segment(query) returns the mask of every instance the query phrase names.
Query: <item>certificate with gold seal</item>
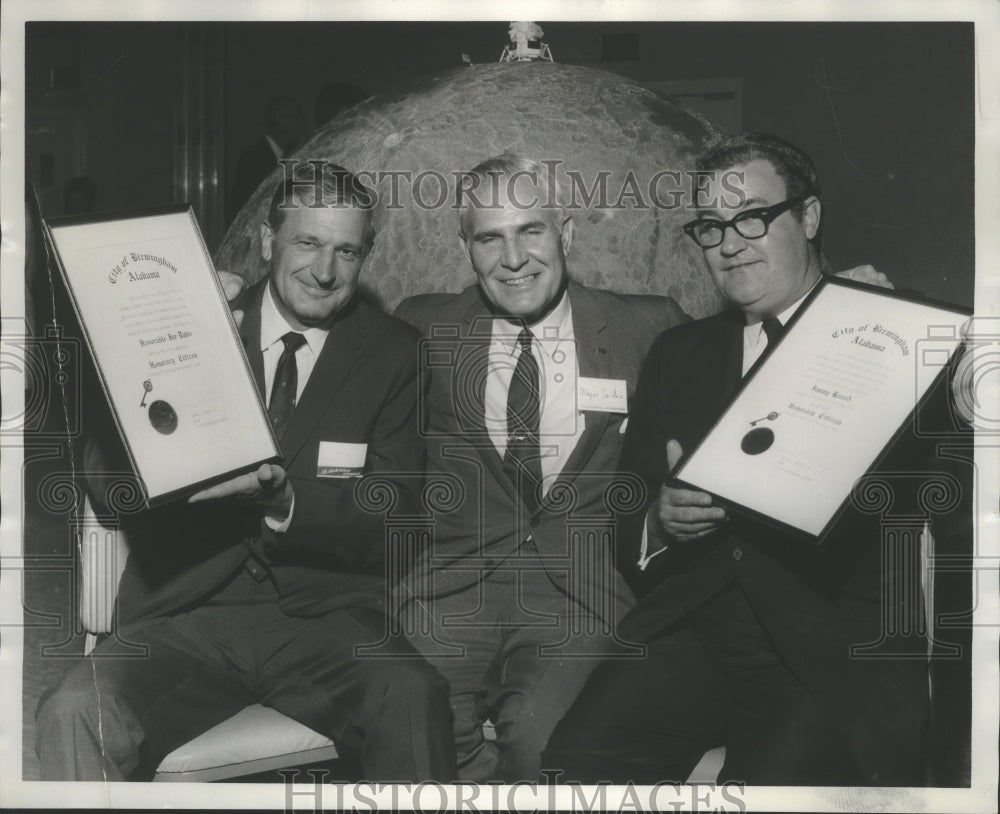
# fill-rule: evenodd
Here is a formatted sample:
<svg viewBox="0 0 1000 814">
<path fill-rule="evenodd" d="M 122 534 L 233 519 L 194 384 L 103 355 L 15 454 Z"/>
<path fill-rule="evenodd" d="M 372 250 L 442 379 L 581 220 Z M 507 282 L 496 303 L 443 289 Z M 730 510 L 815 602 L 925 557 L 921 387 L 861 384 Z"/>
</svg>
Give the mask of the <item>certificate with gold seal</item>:
<svg viewBox="0 0 1000 814">
<path fill-rule="evenodd" d="M 947 369 L 962 343 L 962 327 L 971 315 L 967 309 L 901 295 L 893 291 L 827 276 L 816 286 L 788 324 L 782 337 L 744 378 L 741 388 L 702 442 L 683 459 L 672 477 L 680 486 L 711 493 L 720 505 L 767 521 L 787 531 L 819 543 L 850 497 L 855 484 L 876 464 Z"/>
<path fill-rule="evenodd" d="M 258 392 L 236 327 L 192 210 L 186 206 L 117 216 L 50 219 L 45 222 L 46 235 L 92 355 L 106 398 L 148 506 L 167 502 L 280 457 L 280 452 Z"/>
</svg>

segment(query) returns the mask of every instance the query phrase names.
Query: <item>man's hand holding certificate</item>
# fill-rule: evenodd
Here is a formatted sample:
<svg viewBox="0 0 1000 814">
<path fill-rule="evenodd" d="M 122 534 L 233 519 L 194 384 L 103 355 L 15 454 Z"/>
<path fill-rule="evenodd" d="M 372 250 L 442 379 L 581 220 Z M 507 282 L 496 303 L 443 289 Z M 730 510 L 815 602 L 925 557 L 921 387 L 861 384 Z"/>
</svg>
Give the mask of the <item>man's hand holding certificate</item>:
<svg viewBox="0 0 1000 814">
<path fill-rule="evenodd" d="M 264 515 L 278 523 L 283 522 L 290 514 L 293 501 L 293 488 L 284 469 L 280 465 L 264 463 L 254 472 L 241 475 L 204 490 L 200 491 L 188 498 L 189 503 L 229 499 L 255 504 L 261 509 Z"/>
<path fill-rule="evenodd" d="M 961 309 L 902 297 L 883 290 L 827 278 L 816 288 L 788 326 L 783 338 L 744 380 L 743 387 L 700 445 L 685 459 L 673 474 L 683 488 L 710 493 L 720 502 L 774 522 L 798 534 L 820 540 L 862 476 L 870 470 L 947 365 L 961 343 L 961 327 L 968 315 Z M 709 528 L 690 525 L 681 529 L 682 534 L 708 533 Z M 690 524 L 694 508 L 678 515 Z"/>
<path fill-rule="evenodd" d="M 650 521 L 652 526 L 647 554 L 652 555 L 666 546 L 670 540 L 686 542 L 709 536 L 729 519 L 724 509 L 713 505 L 711 496 L 705 492 L 663 485 L 660 489 L 659 500 L 650 508 Z M 671 471 L 676 467 L 684 451 L 676 440 L 670 440 L 667 444 L 666 451 L 668 466 Z M 668 540 L 661 540 L 660 532 L 667 535 Z"/>
<path fill-rule="evenodd" d="M 227 301 L 230 303 L 237 299 L 246 287 L 246 281 L 242 276 L 227 271 L 217 270 L 217 275 Z M 238 329 L 242 326 L 242 322 L 245 315 L 242 310 L 236 309 L 231 311 L 234 322 Z"/>
</svg>

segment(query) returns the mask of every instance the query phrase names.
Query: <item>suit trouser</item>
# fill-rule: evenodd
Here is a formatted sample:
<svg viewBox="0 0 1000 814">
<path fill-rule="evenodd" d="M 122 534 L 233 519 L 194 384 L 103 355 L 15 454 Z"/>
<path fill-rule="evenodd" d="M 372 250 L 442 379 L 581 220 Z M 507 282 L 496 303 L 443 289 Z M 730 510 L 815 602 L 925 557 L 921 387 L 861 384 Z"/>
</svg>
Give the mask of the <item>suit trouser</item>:
<svg viewBox="0 0 1000 814">
<path fill-rule="evenodd" d="M 71 670 L 59 687 L 39 704 L 37 745 L 43 779 L 126 780 L 138 766 L 145 775 L 175 748 L 255 702 L 265 704 L 331 738 L 342 752 L 359 754 L 366 777 L 387 781 L 448 780 L 454 778 L 454 749 L 447 686 L 435 670 L 402 641 L 395 644 L 396 657 L 385 659 L 355 658 L 354 645 L 380 640 L 385 630 L 385 616 L 371 608 L 347 607 L 316 617 L 291 617 L 280 611 L 273 583 L 266 577 L 259 583 L 242 568 L 228 584 L 195 609 L 123 627 Z"/>
<path fill-rule="evenodd" d="M 593 673 L 573 707 L 556 728 L 543 757 L 546 764 L 565 770 L 564 779 L 587 783 L 608 782 L 652 784 L 663 781 L 684 782 L 707 749 L 725 745 L 727 754 L 718 780 L 761 785 L 861 785 L 865 781 L 846 741 L 834 722 L 781 660 L 738 585 L 732 584 L 686 621 L 649 643 L 645 660 L 606 662 Z"/>
<path fill-rule="evenodd" d="M 581 689 L 588 675 L 607 654 L 624 648 L 611 634 L 609 624 L 597 619 L 561 591 L 535 562 L 521 568 L 516 557 L 463 591 L 432 599 L 411 600 L 403 608 L 404 627 L 411 642 L 449 680 L 460 779 L 469 782 L 539 780 L 540 756 L 552 730 Z M 483 725 L 487 719 L 495 723 L 496 741 L 484 740 Z"/>
</svg>

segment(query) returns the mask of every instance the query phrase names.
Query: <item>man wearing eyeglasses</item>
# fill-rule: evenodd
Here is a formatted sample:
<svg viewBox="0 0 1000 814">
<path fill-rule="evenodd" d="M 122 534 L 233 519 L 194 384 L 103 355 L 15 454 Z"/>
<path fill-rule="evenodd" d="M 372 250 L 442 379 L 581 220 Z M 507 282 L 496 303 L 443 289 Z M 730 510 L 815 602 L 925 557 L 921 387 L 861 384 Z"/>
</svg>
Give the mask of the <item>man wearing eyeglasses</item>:
<svg viewBox="0 0 1000 814">
<path fill-rule="evenodd" d="M 822 551 L 732 518 L 707 493 L 664 486 L 684 449 L 692 449 L 707 433 L 744 377 L 821 278 L 821 192 L 813 163 L 803 151 L 773 136 L 746 133 L 725 138 L 698 160 L 707 182 L 699 191 L 698 217 L 684 229 L 701 247 L 710 273 L 732 306 L 727 312 L 667 330 L 654 342 L 640 377 L 619 468 L 640 475 L 649 489 L 649 509 L 618 519 L 618 564 L 640 599 L 618 629 L 623 638 L 647 644 L 645 660 L 606 661 L 591 677 L 577 701 L 555 730 L 543 758 L 543 768 L 565 770 L 565 780 L 651 783 L 686 780 L 706 750 L 725 745 L 726 753 L 719 780 L 764 785 L 908 785 L 921 783 L 921 747 L 928 706 L 927 662 L 919 658 L 850 659 L 851 646 L 882 639 L 883 581 L 899 590 L 902 574 L 882 574 L 879 517 L 848 508 Z M 740 195 L 730 192 L 736 176 Z"/>
</svg>

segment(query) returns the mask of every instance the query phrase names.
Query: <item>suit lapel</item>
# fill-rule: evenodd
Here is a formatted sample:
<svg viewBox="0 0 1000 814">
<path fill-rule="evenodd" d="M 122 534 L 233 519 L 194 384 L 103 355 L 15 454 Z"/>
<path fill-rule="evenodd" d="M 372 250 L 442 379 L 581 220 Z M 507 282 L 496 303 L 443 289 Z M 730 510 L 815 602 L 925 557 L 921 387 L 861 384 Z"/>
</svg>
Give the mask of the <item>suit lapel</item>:
<svg viewBox="0 0 1000 814">
<path fill-rule="evenodd" d="M 232 307 L 244 309 L 244 319 L 240 327 L 239 332 L 256 386 L 266 411 L 268 396 L 265 392 L 265 380 L 263 366 L 263 359 L 260 346 L 261 326 L 261 302 L 267 282 L 266 276 L 263 281 L 250 288 Z"/>
<path fill-rule="evenodd" d="M 452 397 L 459 401 L 453 405 L 459 425 L 465 430 L 466 435 L 478 446 L 483 463 L 513 500 L 519 499 L 514 485 L 504 472 L 502 459 L 491 439 L 485 422 L 485 394 L 492 330 L 493 316 L 478 298 L 463 316 L 463 337 L 455 369 L 460 378 L 455 387 L 451 388 Z M 467 408 L 462 403 L 466 397 L 471 401 Z"/>
<path fill-rule="evenodd" d="M 569 293 L 572 310 L 573 329 L 577 351 L 578 376 L 593 378 L 610 378 L 611 362 L 606 320 L 587 289 L 570 282 Z M 584 468 L 603 437 L 609 421 L 609 413 L 588 410 L 585 414 L 585 428 L 558 477 L 556 482 L 569 482 Z M 544 503 L 554 491 L 550 488 Z"/>
<path fill-rule="evenodd" d="M 745 321 L 741 312 L 734 309 L 718 315 L 713 324 L 707 324 L 703 347 L 705 351 L 690 361 L 703 371 L 698 377 L 702 390 L 696 402 L 704 408 L 699 410 L 698 422 L 718 417 L 742 382 L 743 332 Z M 711 421 L 699 431 L 698 437 L 702 436 L 711 425 Z"/>
<path fill-rule="evenodd" d="M 355 316 L 360 304 L 355 299 L 332 326 L 307 383 L 282 436 L 278 440 L 286 465 L 294 458 L 343 384 L 359 356 L 365 339 L 362 321 Z M 244 307 L 245 314 L 240 334 L 257 388 L 266 410 L 269 395 L 265 390 L 265 380 L 261 347 L 261 301 L 269 278 L 265 277 L 262 281 L 249 289 L 233 307 Z"/>
<path fill-rule="evenodd" d="M 343 385 L 361 353 L 365 339 L 363 321 L 356 316 L 359 304 L 356 299 L 335 322 L 329 333 L 303 392 L 297 403 L 280 442 L 287 463 L 295 457 Z"/>
<path fill-rule="evenodd" d="M 723 361 L 718 378 L 722 391 L 720 407 L 728 401 L 739 387 L 743 378 L 742 366 L 743 362 L 743 338 L 745 323 L 745 318 L 739 310 L 732 310 L 722 314 L 726 327 L 716 335 L 719 346 L 719 356 Z"/>
</svg>

